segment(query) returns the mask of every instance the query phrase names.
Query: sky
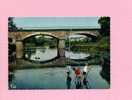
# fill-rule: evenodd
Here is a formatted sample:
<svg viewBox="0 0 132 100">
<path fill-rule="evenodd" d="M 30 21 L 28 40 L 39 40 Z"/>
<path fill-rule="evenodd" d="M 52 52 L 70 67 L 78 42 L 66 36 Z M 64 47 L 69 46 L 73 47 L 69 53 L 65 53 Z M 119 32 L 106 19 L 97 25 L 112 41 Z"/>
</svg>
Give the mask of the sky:
<svg viewBox="0 0 132 100">
<path fill-rule="evenodd" d="M 15 23 L 17 27 L 22 28 L 33 28 L 37 27 L 41 28 L 45 27 L 49 28 L 48 27 L 54 28 L 53 27 L 61 28 L 62 27 L 85 27 L 94 28 L 98 28 L 101 26 L 98 23 L 98 21 L 99 17 L 15 17 L 14 19 L 14 23 Z"/>
</svg>

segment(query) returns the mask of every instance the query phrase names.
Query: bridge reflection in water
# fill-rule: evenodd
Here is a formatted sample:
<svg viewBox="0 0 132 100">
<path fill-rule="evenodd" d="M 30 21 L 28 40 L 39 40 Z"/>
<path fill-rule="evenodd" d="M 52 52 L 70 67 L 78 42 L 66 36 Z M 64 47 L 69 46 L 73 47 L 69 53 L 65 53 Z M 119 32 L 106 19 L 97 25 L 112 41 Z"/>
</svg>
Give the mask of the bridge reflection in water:
<svg viewBox="0 0 132 100">
<path fill-rule="evenodd" d="M 72 51 L 68 52 L 70 51 L 65 51 L 65 56 L 63 57 L 59 57 L 57 54 L 57 48 L 52 48 L 54 49 L 39 47 L 36 47 L 32 48 L 26 48 L 24 52 L 24 59 L 17 59 L 17 62 L 15 66 L 12 64 L 10 64 L 10 67 L 11 69 L 15 67 L 15 68 L 19 69 L 26 68 L 46 67 L 44 66 L 49 67 L 58 67 L 56 66 L 61 67 L 67 65 L 65 64 L 76 65 L 86 65 L 84 64 L 88 62 L 88 60 L 89 56 L 90 58 L 90 54 L 88 53 L 83 52 L 77 53 Z"/>
<path fill-rule="evenodd" d="M 51 59 L 53 59 L 57 57 L 58 56 L 57 53 L 57 48 L 50 49 L 49 47 L 44 48 L 42 47 L 34 47 L 30 48 L 25 48 L 24 53 L 25 54 L 24 57 L 25 58 L 32 61 L 44 62 L 45 61 L 51 61 Z M 77 60 L 82 59 L 86 60 L 86 58 L 90 56 L 90 55 L 91 54 L 82 52 L 78 53 L 71 51 L 65 51 L 65 57 L 71 59 L 76 59 Z"/>
<path fill-rule="evenodd" d="M 47 61 L 57 57 L 58 56 L 57 53 L 57 49 L 55 48 L 51 49 L 48 47 L 43 48 L 45 47 L 33 47 L 35 48 L 31 47 L 33 48 L 26 48 L 24 51 L 25 55 L 24 56 L 25 58 L 30 60 L 33 61 L 39 61 L 37 62 Z"/>
</svg>

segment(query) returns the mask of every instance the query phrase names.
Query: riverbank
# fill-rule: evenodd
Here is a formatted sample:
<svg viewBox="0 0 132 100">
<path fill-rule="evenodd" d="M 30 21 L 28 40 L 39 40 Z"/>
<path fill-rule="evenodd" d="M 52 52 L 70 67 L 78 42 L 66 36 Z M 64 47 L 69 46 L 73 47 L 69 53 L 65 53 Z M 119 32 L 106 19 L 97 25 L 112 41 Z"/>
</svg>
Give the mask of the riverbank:
<svg viewBox="0 0 132 100">
<path fill-rule="evenodd" d="M 55 59 L 51 61 L 43 63 L 37 62 L 32 62 L 28 60 L 21 59 L 17 59 L 16 63 L 12 64 L 9 64 L 9 69 L 25 69 L 40 68 L 44 68 L 53 67 L 51 68 L 58 67 L 65 67 L 66 65 L 75 66 L 85 66 L 86 63 L 89 63 L 89 65 L 99 65 L 99 57 L 98 59 L 94 59 L 90 58 L 88 61 L 88 59 L 82 60 L 76 60 L 65 58 L 57 58 L 59 59 Z"/>
</svg>

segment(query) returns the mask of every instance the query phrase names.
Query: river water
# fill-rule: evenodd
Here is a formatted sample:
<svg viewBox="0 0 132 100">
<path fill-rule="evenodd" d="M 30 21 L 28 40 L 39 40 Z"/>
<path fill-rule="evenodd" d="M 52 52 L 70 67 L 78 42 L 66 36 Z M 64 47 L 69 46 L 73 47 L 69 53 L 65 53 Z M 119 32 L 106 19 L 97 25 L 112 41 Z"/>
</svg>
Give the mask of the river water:
<svg viewBox="0 0 132 100">
<path fill-rule="evenodd" d="M 67 68 L 65 67 L 57 67 L 53 68 L 46 68 L 28 69 L 18 70 L 14 70 L 9 77 L 9 85 L 10 89 L 66 89 L 67 87 L 66 81 L 67 79 Z M 88 74 L 86 80 L 87 78 L 88 83 L 88 87 L 91 89 L 105 89 L 110 87 L 106 80 L 102 78 L 102 77 L 100 74 L 102 67 L 97 65 L 92 65 L 91 69 Z M 48 48 L 44 49 L 40 48 L 36 48 L 34 53 L 31 53 L 29 60 L 42 61 L 49 60 L 56 57 L 57 55 L 57 49 L 50 49 Z M 67 58 L 76 59 L 84 59 L 89 56 L 91 55 L 83 52 L 78 53 L 65 51 L 65 55 Z M 75 80 L 75 74 L 73 70 L 72 70 L 70 74 L 70 76 L 72 79 L 70 88 L 73 89 L 77 88 L 76 87 Z M 83 71 L 84 66 L 80 66 L 81 71 L 82 73 L 82 69 Z M 77 66 L 71 66 L 71 70 L 72 68 L 73 67 L 79 67 Z M 85 88 L 84 86 L 81 88 Z M 27 53 L 24 54 L 27 55 Z"/>
<path fill-rule="evenodd" d="M 10 85 L 13 84 L 13 87 L 10 88 L 19 89 L 66 89 L 67 87 L 66 81 L 67 75 L 67 68 L 63 67 L 65 68 L 49 68 L 33 69 L 16 70 L 13 73 L 14 76 L 11 82 L 10 81 Z M 102 67 L 95 65 L 97 66 L 92 66 L 92 67 L 87 76 L 87 78 L 88 84 L 90 89 L 105 89 L 109 88 L 109 85 L 106 80 L 101 77 L 100 72 L 102 69 Z M 72 77 L 71 85 L 71 89 L 75 89 L 76 88 L 75 79 L 75 75 L 73 71 L 72 71 L 70 75 L 71 79 Z M 80 66 L 81 70 L 83 69 L 83 66 Z M 83 88 L 85 88 L 84 86 Z"/>
</svg>

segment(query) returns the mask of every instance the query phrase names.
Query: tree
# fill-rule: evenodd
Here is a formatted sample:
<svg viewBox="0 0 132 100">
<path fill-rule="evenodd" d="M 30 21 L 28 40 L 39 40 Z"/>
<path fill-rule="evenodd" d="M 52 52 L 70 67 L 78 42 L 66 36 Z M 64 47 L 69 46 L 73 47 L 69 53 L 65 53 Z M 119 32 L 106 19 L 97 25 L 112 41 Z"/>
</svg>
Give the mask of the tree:
<svg viewBox="0 0 132 100">
<path fill-rule="evenodd" d="M 11 32 L 19 30 L 18 29 L 16 26 L 16 25 L 13 21 L 13 17 L 9 17 L 8 20 L 8 31 Z"/>
<path fill-rule="evenodd" d="M 101 26 L 101 28 L 100 33 L 104 36 L 109 36 L 110 34 L 110 17 L 104 16 L 105 17 L 100 17 L 100 20 L 99 18 L 98 22 Z"/>
</svg>

